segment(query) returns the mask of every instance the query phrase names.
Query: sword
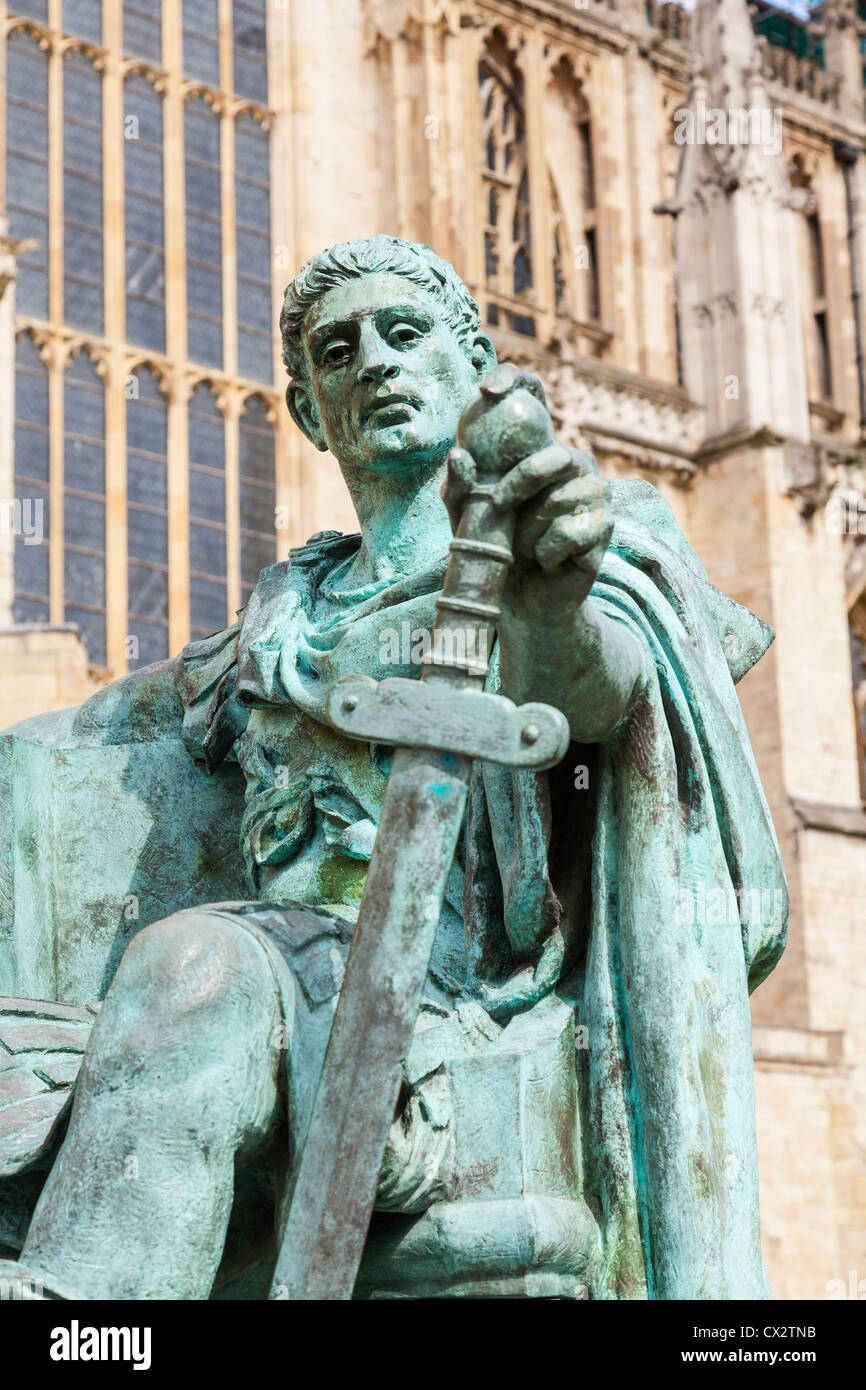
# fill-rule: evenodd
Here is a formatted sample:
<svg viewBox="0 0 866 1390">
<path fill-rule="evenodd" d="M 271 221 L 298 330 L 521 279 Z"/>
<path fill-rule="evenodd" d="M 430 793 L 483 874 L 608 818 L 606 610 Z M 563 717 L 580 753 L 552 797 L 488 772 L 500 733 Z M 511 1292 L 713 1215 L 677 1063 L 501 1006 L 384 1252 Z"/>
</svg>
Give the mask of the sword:
<svg viewBox="0 0 866 1390">
<path fill-rule="evenodd" d="M 554 439 L 540 383 L 506 364 L 492 372 L 461 416 L 457 443 L 472 454 L 477 472 L 453 540 L 431 645 L 419 680 L 348 675 L 334 683 L 325 707 L 331 725 L 349 737 L 396 746 L 379 825 L 313 1110 L 298 1166 L 270 1294 L 273 1300 L 351 1300 L 374 1204 L 379 1174 L 399 1091 L 401 1065 L 410 1045 L 465 808 L 472 761 L 477 758 L 518 768 L 547 769 L 562 759 L 569 742 L 568 722 L 558 710 L 537 702 L 518 707 L 504 697 L 483 692 L 488 661 L 468 653 L 487 653 L 499 618 L 499 600 L 513 554 L 514 512 L 495 508 L 492 498 L 498 476 Z"/>
</svg>

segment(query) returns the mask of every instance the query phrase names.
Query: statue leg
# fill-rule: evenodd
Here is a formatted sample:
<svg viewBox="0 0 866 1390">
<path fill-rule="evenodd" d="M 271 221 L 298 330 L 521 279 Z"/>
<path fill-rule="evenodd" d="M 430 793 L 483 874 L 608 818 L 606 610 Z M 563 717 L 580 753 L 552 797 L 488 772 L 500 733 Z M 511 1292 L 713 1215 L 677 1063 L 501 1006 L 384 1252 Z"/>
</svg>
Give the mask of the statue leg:
<svg viewBox="0 0 866 1390">
<path fill-rule="evenodd" d="M 254 1162 L 271 1145 L 282 1109 L 278 1091 L 280 997 L 267 955 L 255 938 L 231 921 L 203 910 L 183 912 L 144 929 L 128 947 L 94 1028 L 79 1080 L 68 1133 L 38 1204 L 20 1260 L 84 1298 L 153 1299 L 207 1299 L 221 1256 L 232 1204 L 236 1157 Z"/>
</svg>

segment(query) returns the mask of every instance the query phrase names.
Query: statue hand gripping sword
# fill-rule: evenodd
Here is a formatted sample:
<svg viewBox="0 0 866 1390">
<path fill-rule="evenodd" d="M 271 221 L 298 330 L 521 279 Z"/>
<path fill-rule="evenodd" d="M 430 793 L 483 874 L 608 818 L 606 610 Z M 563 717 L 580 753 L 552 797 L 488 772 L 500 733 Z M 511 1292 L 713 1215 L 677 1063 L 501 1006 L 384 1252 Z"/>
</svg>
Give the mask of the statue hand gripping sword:
<svg viewBox="0 0 866 1390">
<path fill-rule="evenodd" d="M 461 417 L 457 445 L 472 455 L 476 471 L 451 548 L 431 646 L 420 680 L 347 676 L 334 683 L 326 710 L 333 727 L 349 737 L 396 746 L 379 826 L 313 1111 L 298 1166 L 270 1298 L 350 1300 L 374 1205 L 378 1177 L 400 1085 L 400 1065 L 410 1043 L 464 813 L 473 758 L 538 771 L 555 765 L 568 749 L 569 725 L 562 712 L 540 702 L 516 706 L 508 699 L 483 691 L 488 662 L 468 654 L 488 651 L 499 617 L 499 601 L 513 555 L 514 509 L 497 507 L 492 492 L 499 477 L 532 453 L 555 441 L 540 384 L 508 364 L 491 373 Z"/>
</svg>

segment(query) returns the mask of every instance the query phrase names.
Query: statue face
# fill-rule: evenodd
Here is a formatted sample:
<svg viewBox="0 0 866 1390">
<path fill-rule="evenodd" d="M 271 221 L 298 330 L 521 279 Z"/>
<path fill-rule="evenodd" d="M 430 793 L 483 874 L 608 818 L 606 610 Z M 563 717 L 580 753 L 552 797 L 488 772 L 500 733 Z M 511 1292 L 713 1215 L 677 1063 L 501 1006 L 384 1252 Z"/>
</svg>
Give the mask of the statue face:
<svg viewBox="0 0 866 1390">
<path fill-rule="evenodd" d="M 345 467 L 380 470 L 440 463 L 453 445 L 459 416 L 475 391 L 479 378 L 496 362 L 489 342 L 480 335 L 469 358 L 445 319 L 440 304 L 422 288 L 398 275 L 383 273 L 347 282 L 330 290 L 309 313 L 305 327 L 305 341 L 317 421 L 301 387 L 293 402 L 306 432 L 318 443 L 323 442 Z"/>
</svg>

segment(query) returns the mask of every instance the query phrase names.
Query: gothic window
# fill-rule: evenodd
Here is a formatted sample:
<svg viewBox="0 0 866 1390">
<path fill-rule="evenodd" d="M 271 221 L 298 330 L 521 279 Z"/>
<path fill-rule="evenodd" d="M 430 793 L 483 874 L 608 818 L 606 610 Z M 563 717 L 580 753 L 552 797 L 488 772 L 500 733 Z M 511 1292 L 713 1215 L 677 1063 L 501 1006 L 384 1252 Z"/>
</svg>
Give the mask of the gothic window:
<svg viewBox="0 0 866 1390">
<path fill-rule="evenodd" d="M 49 618 L 49 461 L 48 370 L 31 335 L 24 333 L 18 338 L 16 352 L 14 445 L 14 528 L 15 532 L 13 621 L 17 623 L 47 622 Z"/>
<path fill-rule="evenodd" d="M 124 0 L 123 11 L 123 45 L 124 53 L 130 56 L 144 58 L 159 66 L 162 60 L 161 39 L 161 0 Z"/>
<path fill-rule="evenodd" d="M 64 382 L 64 573 L 65 621 L 79 624 L 92 663 L 102 666 L 106 665 L 106 533 L 104 388 L 90 359 L 83 351 L 69 363 Z"/>
<path fill-rule="evenodd" d="M 557 316 L 574 319 L 581 323 L 597 325 L 601 316 L 597 235 L 596 184 L 592 129 L 588 105 L 580 82 L 564 59 L 553 74 L 545 110 L 548 161 L 550 170 L 554 271 L 555 307 Z"/>
<path fill-rule="evenodd" d="M 239 94 L 257 101 L 264 105 L 267 101 L 267 66 L 265 0 L 234 0 L 232 9 L 233 28 L 234 89 Z"/>
<path fill-rule="evenodd" d="M 203 99 L 187 101 L 184 116 L 186 184 L 188 354 L 191 360 L 213 366 L 222 367 L 221 204 L 220 156 L 220 119 Z"/>
<path fill-rule="evenodd" d="M 578 308 L 588 321 L 596 322 L 600 317 L 600 303 L 597 244 L 595 182 L 591 124 L 585 101 L 581 98 L 579 119 L 577 125 L 577 135 L 580 154 L 582 222 L 583 240 L 587 254 L 587 261 L 583 303 Z"/>
<path fill-rule="evenodd" d="M 49 316 L 48 295 L 49 195 L 48 186 L 48 56 L 28 34 L 16 33 L 9 38 L 7 49 L 7 97 L 6 114 L 7 136 L 7 208 L 11 237 L 38 241 L 38 247 L 20 258 L 16 289 L 16 310 L 44 320 Z"/>
<path fill-rule="evenodd" d="M 240 516 L 242 602 L 246 603 L 257 582 L 261 570 L 274 563 L 276 558 L 275 515 L 275 455 L 273 430 L 268 418 L 268 406 L 259 396 L 251 396 L 246 403 L 246 409 L 240 421 Z"/>
<path fill-rule="evenodd" d="M 143 665 L 168 657 L 168 550 L 167 527 L 167 420 L 166 403 L 155 376 L 147 366 L 136 369 L 127 403 L 127 476 L 128 636 L 138 640 L 130 659 L 130 665 Z"/>
<path fill-rule="evenodd" d="M 219 29 L 218 0 L 183 0 L 183 70 L 185 75 L 215 87 L 219 87 Z"/>
<path fill-rule="evenodd" d="M 132 76 L 125 82 L 125 121 L 124 125 L 126 260 L 126 336 L 130 343 L 161 351 L 165 348 L 165 274 L 162 141 L 163 129 L 161 97 L 142 76 Z"/>
<path fill-rule="evenodd" d="M 520 311 L 519 298 L 528 296 L 533 286 L 533 258 L 522 77 L 499 36 L 494 36 L 479 64 L 479 80 L 482 121 L 482 171 L 483 183 L 485 272 L 488 294 L 487 321 L 532 336 L 535 331 L 533 318 Z"/>
<path fill-rule="evenodd" d="M 64 245 L 64 321 L 71 326 L 101 334 L 103 330 L 103 261 L 102 238 L 103 214 L 102 183 L 102 76 L 82 54 L 72 53 L 65 59 L 63 79 Z"/>
<path fill-rule="evenodd" d="M 89 40 L 97 44 L 102 42 L 102 7 L 101 0 L 63 0 L 63 30 L 68 35 Z"/>
<path fill-rule="evenodd" d="M 209 635 L 226 627 L 227 618 L 225 438 L 223 417 L 208 385 L 199 384 L 190 399 L 188 422 L 189 441 L 190 611 L 191 634 L 194 638 Z"/>
<path fill-rule="evenodd" d="M 808 238 L 812 296 L 813 357 L 815 366 L 815 383 L 820 399 L 825 402 L 831 401 L 833 392 L 827 316 L 827 303 L 825 277 L 823 242 L 819 215 L 817 210 L 808 213 L 806 219 Z"/>
<path fill-rule="evenodd" d="M 236 177 L 238 368 L 242 376 L 269 382 L 273 380 L 272 311 L 270 273 L 269 140 L 267 131 L 249 115 L 243 115 L 236 122 Z"/>
</svg>

